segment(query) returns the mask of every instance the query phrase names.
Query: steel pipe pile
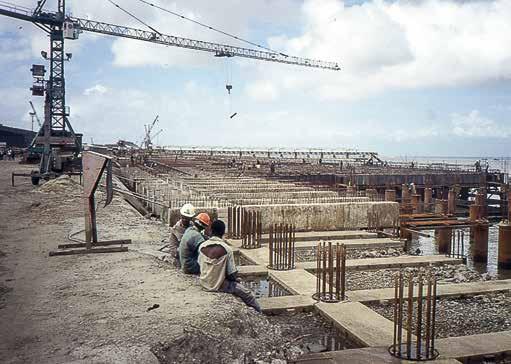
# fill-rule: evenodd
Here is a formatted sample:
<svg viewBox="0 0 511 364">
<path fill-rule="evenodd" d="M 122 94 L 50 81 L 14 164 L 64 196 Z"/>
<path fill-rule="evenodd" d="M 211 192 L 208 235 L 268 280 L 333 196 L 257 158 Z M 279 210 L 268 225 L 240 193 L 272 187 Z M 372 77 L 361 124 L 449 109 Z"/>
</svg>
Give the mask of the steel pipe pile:
<svg viewBox="0 0 511 364">
<path fill-rule="evenodd" d="M 270 225 L 269 234 L 269 263 L 268 268 L 275 270 L 290 270 L 295 268 L 295 230 L 296 232 L 295 225 L 281 224 Z"/>
<path fill-rule="evenodd" d="M 337 302 L 345 300 L 346 280 L 346 245 L 337 243 L 334 247 L 331 242 L 327 243 L 323 242 L 318 244 L 316 251 L 316 260 L 317 264 L 316 269 L 317 273 L 316 288 L 316 292 L 313 296 L 314 299 L 324 302 Z"/>
<path fill-rule="evenodd" d="M 439 354 L 435 347 L 435 327 L 437 292 L 437 283 L 436 278 L 431 272 L 427 273 L 419 272 L 418 275 L 411 273 L 405 276 L 402 271 L 395 278 L 394 317 L 393 343 L 388 349 L 391 355 L 401 359 L 420 361 L 433 360 L 437 358 Z M 416 310 L 414 310 L 414 297 L 415 283 L 417 283 L 417 291 Z M 426 287 L 426 296 L 422 296 Z M 415 329 L 412 327 L 415 321 Z"/>
</svg>

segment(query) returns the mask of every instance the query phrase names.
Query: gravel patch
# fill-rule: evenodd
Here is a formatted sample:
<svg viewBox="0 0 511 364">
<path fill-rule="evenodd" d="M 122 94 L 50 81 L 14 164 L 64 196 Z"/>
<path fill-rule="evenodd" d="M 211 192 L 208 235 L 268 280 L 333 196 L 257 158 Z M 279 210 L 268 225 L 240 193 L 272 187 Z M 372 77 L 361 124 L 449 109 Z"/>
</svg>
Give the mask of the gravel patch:
<svg viewBox="0 0 511 364">
<path fill-rule="evenodd" d="M 378 270 L 354 271 L 348 271 L 346 274 L 346 284 L 347 290 L 361 290 L 383 288 L 390 288 L 394 287 L 394 282 L 395 276 L 399 269 L 380 269 Z M 450 283 L 455 283 L 483 281 L 492 279 L 486 274 L 481 274 L 475 271 L 470 270 L 464 265 L 447 265 L 430 267 L 437 277 L 439 284 Z M 405 268 L 404 272 L 416 272 L 420 269 L 425 268 Z"/>
<path fill-rule="evenodd" d="M 463 298 L 440 298 L 437 301 L 436 330 L 435 336 L 439 338 L 463 336 L 511 330 L 511 293 L 496 293 Z M 383 303 L 375 303 L 367 304 L 368 307 L 374 310 L 388 319 L 393 321 L 393 305 L 390 301 Z"/>
<path fill-rule="evenodd" d="M 206 330 L 190 325 L 184 330 L 182 334 L 172 341 L 160 342 L 151 349 L 161 363 L 243 363 L 282 364 L 306 354 L 334 350 L 342 350 L 356 347 L 348 339 L 335 329 L 333 325 L 314 313 L 296 312 L 265 317 L 256 317 L 254 313 L 248 315 L 235 313 L 229 323 Z M 248 346 L 249 342 L 243 342 L 245 336 L 258 339 L 259 347 Z M 237 342 L 233 342 L 233 338 L 239 338 Z"/>
<path fill-rule="evenodd" d="M 347 259 L 353 259 L 376 258 L 396 257 L 406 254 L 398 249 L 392 248 L 382 248 L 380 249 L 374 249 L 370 250 L 364 249 L 347 249 Z M 315 261 L 316 257 L 316 248 L 300 248 L 295 250 L 295 258 L 296 262 L 304 262 Z"/>
</svg>

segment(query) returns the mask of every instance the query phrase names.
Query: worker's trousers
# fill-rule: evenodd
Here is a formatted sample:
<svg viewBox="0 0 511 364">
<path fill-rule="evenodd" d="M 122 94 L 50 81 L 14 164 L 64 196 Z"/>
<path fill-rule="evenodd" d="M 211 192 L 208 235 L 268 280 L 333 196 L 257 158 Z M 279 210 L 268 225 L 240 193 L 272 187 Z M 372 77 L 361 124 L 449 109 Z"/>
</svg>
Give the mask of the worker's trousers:
<svg viewBox="0 0 511 364">
<path fill-rule="evenodd" d="M 254 308 L 256 311 L 261 312 L 260 306 L 251 290 L 250 290 L 241 284 L 235 281 L 230 281 L 226 279 L 223 283 L 219 290 L 221 292 L 229 293 L 241 298 L 243 302 L 249 306 Z"/>
</svg>

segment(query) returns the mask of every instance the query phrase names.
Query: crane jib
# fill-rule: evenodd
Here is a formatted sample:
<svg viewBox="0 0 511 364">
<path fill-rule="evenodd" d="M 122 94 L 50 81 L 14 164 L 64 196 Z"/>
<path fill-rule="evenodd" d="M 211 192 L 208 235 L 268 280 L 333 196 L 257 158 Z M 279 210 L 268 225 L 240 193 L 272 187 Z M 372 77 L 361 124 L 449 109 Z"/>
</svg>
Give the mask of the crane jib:
<svg viewBox="0 0 511 364">
<path fill-rule="evenodd" d="M 338 63 L 291 56 L 283 53 L 276 53 L 198 40 L 168 35 L 117 25 L 78 18 L 69 17 L 65 19 L 57 13 L 52 13 L 40 12 L 34 15 L 25 9 L 14 6 L 0 5 L 0 15 L 4 15 L 10 17 L 31 22 L 37 25 L 62 26 L 66 23 L 72 23 L 78 32 L 85 31 L 139 40 L 170 46 L 185 48 L 214 53 L 217 56 L 229 57 L 236 56 L 240 57 L 307 67 L 317 68 L 337 71 L 341 69 Z M 76 39 L 78 36 L 68 38 Z"/>
<path fill-rule="evenodd" d="M 77 18 L 70 18 L 80 30 L 97 33 L 139 40 L 170 46 L 199 50 L 213 53 L 218 56 L 234 56 L 301 66 L 334 70 L 340 70 L 340 66 L 336 63 L 291 56 L 281 53 L 274 53 L 247 48 L 239 47 L 216 43 L 197 40 L 152 32 L 123 26 Z"/>
</svg>

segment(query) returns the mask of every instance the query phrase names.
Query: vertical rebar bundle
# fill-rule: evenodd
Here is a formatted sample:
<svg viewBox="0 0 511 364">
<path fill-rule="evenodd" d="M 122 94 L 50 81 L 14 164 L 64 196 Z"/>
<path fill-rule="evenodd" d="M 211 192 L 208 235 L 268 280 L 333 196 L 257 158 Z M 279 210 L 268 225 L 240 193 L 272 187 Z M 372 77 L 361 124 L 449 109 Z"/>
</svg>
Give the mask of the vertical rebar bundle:
<svg viewBox="0 0 511 364">
<path fill-rule="evenodd" d="M 241 238 L 241 231 L 242 223 L 241 225 L 242 211 L 242 207 L 238 206 L 228 206 L 228 221 L 227 232 L 229 237 L 237 239 Z"/>
<path fill-rule="evenodd" d="M 450 245 L 449 244 L 448 256 L 453 258 L 462 259 L 466 260 L 466 256 L 464 252 L 464 235 L 465 237 L 464 231 L 460 230 L 453 232 Z"/>
<path fill-rule="evenodd" d="M 234 236 L 234 231 L 233 227 L 234 221 L 234 213 L 233 211 L 235 207 L 231 206 L 228 206 L 227 209 L 227 234 L 226 234 L 228 238 L 233 238 Z"/>
<path fill-rule="evenodd" d="M 236 239 L 242 239 L 242 247 L 248 249 L 258 248 L 261 246 L 262 230 L 262 226 L 261 211 L 249 211 L 241 206 L 227 206 L 227 218 L 228 222 L 227 227 L 227 236 Z"/>
<path fill-rule="evenodd" d="M 260 248 L 261 246 L 262 231 L 261 212 L 259 211 L 248 211 L 244 209 L 243 212 L 242 222 L 243 226 L 242 231 L 242 248 L 249 249 Z"/>
<path fill-rule="evenodd" d="M 316 251 L 316 260 L 317 264 L 316 269 L 316 292 L 313 296 L 314 299 L 324 302 L 337 302 L 345 300 L 346 252 L 346 245 L 337 243 L 334 247 L 331 242 L 327 243 L 323 242 L 318 244 Z"/>
<path fill-rule="evenodd" d="M 401 271 L 395 278 L 394 317 L 394 327 L 393 344 L 389 348 L 389 353 L 394 356 L 402 359 L 418 361 L 432 360 L 438 357 L 439 353 L 435 348 L 435 330 L 437 287 L 437 282 L 435 277 L 431 272 L 427 273 L 419 272 L 416 277 L 412 272 L 406 276 Z M 414 292 L 416 282 L 418 287 L 417 289 L 416 310 L 414 310 Z M 426 293 L 424 298 L 424 287 L 426 287 Z"/>
<path fill-rule="evenodd" d="M 269 263 L 268 268 L 275 270 L 289 270 L 294 269 L 295 265 L 295 226 L 286 224 L 276 224 L 274 225 L 270 225 L 269 236 Z"/>
</svg>

